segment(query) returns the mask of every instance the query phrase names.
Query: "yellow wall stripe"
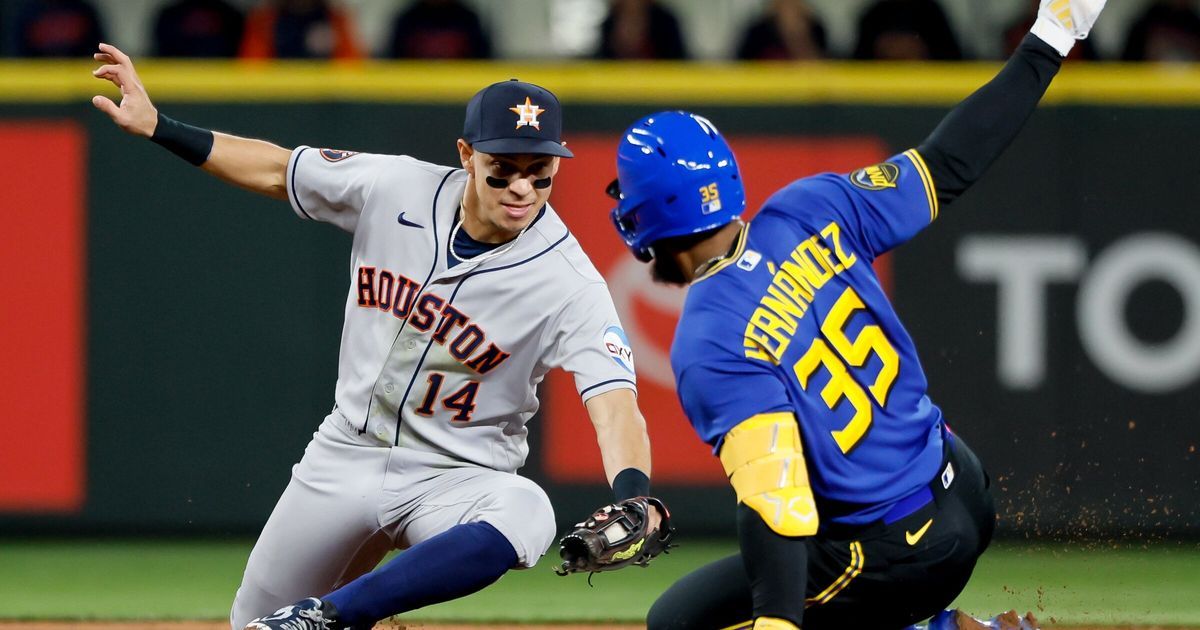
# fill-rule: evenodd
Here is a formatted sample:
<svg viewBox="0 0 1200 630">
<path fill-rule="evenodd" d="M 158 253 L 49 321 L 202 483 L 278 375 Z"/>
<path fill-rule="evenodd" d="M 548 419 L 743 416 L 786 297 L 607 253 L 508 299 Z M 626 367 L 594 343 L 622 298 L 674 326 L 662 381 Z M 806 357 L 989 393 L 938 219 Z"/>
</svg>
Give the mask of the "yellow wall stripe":
<svg viewBox="0 0 1200 630">
<path fill-rule="evenodd" d="M 997 74 L 999 63 L 823 62 L 795 63 L 758 63 L 586 62 L 524 63 L 367 61 L 359 63 L 155 61 L 138 62 L 139 71 L 152 97 L 158 101 L 235 102 L 348 101 L 400 103 L 445 103 L 461 107 L 482 85 L 513 76 L 545 85 L 567 102 L 659 104 L 677 106 L 701 104 L 750 105 L 832 103 L 871 104 L 947 105 L 955 103 Z M 1200 65 L 1067 64 L 1045 97 L 1045 102 L 1147 105 L 1200 105 Z M 0 102 L 85 102 L 96 93 L 116 94 L 90 75 L 96 64 L 89 61 L 9 61 L 0 62 Z"/>
<path fill-rule="evenodd" d="M 831 600 L 851 583 L 853 579 L 861 573 L 865 562 L 865 556 L 863 552 L 861 542 L 855 541 L 850 544 L 850 550 L 851 554 L 850 563 L 843 574 L 828 587 L 816 596 L 806 599 L 805 603 L 806 607 L 823 604 Z"/>
<path fill-rule="evenodd" d="M 750 630 L 754 624 L 753 619 L 720 629 L 722 630 Z"/>
<path fill-rule="evenodd" d="M 914 165 L 918 173 L 924 187 L 930 212 L 930 223 L 934 222 L 938 216 L 940 209 L 935 185 L 934 185 L 932 176 L 927 165 L 916 149 L 910 149 L 904 153 Z"/>
</svg>

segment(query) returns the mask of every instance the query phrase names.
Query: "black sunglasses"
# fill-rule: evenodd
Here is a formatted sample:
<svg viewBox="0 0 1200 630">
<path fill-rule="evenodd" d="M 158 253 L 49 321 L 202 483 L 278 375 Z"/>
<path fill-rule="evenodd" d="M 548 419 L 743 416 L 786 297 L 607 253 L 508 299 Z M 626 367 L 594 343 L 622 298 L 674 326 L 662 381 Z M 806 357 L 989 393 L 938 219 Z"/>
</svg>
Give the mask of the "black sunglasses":
<svg viewBox="0 0 1200 630">
<path fill-rule="evenodd" d="M 506 179 L 489 176 L 485 176 L 485 181 L 489 187 L 497 189 L 503 189 L 508 187 L 510 182 Z M 535 189 L 545 189 L 550 187 L 552 183 L 552 177 L 547 177 L 533 180 L 532 185 Z"/>
</svg>

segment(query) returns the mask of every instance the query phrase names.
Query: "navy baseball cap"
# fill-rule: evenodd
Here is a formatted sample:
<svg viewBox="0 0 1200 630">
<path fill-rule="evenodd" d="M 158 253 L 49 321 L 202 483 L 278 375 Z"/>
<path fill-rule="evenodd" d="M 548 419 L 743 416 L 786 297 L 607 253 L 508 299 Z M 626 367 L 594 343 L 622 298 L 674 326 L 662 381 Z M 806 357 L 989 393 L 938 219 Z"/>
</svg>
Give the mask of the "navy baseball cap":
<svg viewBox="0 0 1200 630">
<path fill-rule="evenodd" d="M 467 105 L 462 138 L 476 150 L 493 154 L 542 154 L 572 158 L 574 154 L 561 143 L 562 118 L 560 102 L 551 92 L 539 86 L 512 79 L 492 84 L 479 91 Z"/>
</svg>

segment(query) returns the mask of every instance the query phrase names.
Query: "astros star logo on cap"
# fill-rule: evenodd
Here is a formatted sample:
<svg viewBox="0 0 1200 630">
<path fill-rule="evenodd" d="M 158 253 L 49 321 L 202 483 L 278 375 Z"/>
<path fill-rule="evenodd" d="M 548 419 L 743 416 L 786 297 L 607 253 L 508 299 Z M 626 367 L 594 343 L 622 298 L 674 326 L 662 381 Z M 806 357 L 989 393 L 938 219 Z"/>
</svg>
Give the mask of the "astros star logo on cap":
<svg viewBox="0 0 1200 630">
<path fill-rule="evenodd" d="M 546 110 L 531 102 L 530 97 L 526 96 L 524 104 L 519 104 L 509 110 L 519 115 L 516 127 L 518 129 L 524 126 L 530 126 L 540 131 L 540 123 L 537 116 Z"/>
</svg>

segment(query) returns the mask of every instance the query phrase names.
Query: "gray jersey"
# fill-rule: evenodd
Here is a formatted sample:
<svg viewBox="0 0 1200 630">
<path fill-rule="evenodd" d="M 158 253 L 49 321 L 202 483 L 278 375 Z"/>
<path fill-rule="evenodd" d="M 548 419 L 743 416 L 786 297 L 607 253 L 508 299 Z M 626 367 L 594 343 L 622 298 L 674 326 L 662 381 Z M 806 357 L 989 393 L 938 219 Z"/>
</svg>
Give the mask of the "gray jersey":
<svg viewBox="0 0 1200 630">
<path fill-rule="evenodd" d="M 539 408 L 535 389 L 550 368 L 561 367 L 573 374 L 579 395 L 585 399 L 615 389 L 636 387 L 632 355 L 604 281 L 550 205 L 509 250 L 490 259 L 447 266 L 447 245 L 467 180 L 467 172 L 400 156 L 365 154 L 300 147 L 293 152 L 287 170 L 288 198 L 301 218 L 329 222 L 353 234 L 350 276 L 333 417 L 350 436 L 367 445 L 397 445 L 509 472 L 522 466 L 528 453 L 526 423 Z"/>
</svg>

